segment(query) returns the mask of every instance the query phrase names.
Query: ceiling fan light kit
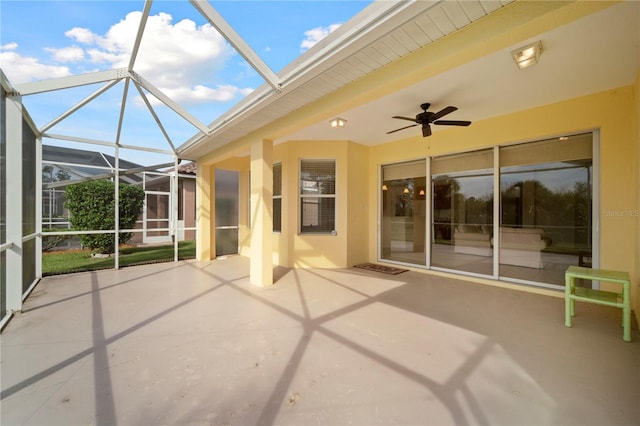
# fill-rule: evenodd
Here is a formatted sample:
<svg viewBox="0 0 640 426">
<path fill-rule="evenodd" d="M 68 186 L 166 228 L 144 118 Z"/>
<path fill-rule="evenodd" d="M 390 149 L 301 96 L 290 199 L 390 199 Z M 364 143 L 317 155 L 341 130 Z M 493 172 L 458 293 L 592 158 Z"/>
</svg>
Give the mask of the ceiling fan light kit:
<svg viewBox="0 0 640 426">
<path fill-rule="evenodd" d="M 420 125 L 422 126 L 422 133 L 423 137 L 429 137 L 432 133 L 430 125 L 432 124 L 436 125 L 455 126 L 469 126 L 472 121 L 454 120 L 441 120 L 439 119 L 457 110 L 457 107 L 452 106 L 448 106 L 436 113 L 428 111 L 431 104 L 429 103 L 424 103 L 419 106 L 424 112 L 417 114 L 415 118 L 399 116 L 394 116 L 391 118 L 411 121 L 415 123 L 415 124 L 403 127 L 387 132 L 387 134 L 395 133 L 395 132 Z"/>
</svg>

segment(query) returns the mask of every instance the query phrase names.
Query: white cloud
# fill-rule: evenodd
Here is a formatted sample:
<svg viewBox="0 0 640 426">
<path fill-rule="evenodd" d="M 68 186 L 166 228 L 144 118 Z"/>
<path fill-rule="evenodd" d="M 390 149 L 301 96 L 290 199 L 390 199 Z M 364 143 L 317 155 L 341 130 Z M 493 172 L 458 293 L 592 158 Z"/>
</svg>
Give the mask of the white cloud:
<svg viewBox="0 0 640 426">
<path fill-rule="evenodd" d="M 247 96 L 253 89 L 246 88 L 244 89 L 229 85 L 219 85 L 214 88 L 207 87 L 202 85 L 196 85 L 190 88 L 188 87 L 181 87 L 167 90 L 166 94 L 174 100 L 178 102 L 200 101 L 203 102 L 225 102 L 230 101 L 239 96 Z"/>
<path fill-rule="evenodd" d="M 318 27 L 308 30 L 304 32 L 305 37 L 300 46 L 303 50 L 307 50 L 316 44 L 321 40 L 341 26 L 341 23 L 336 23 L 330 25 L 326 27 Z"/>
<path fill-rule="evenodd" d="M 11 42 L 0 46 L 0 50 L 13 50 L 17 49 L 18 45 L 16 42 Z"/>
<path fill-rule="evenodd" d="M 193 20 L 185 19 L 174 24 L 171 14 L 159 13 L 148 18 L 140 48 L 133 69 L 175 100 L 188 103 L 194 102 L 217 101 L 224 102 L 246 93 L 247 89 L 230 86 L 205 87 L 201 84 L 205 81 L 211 81 L 216 71 L 221 69 L 234 52 L 221 35 L 208 23 L 198 27 Z M 67 36 L 87 46 L 86 54 L 90 62 L 105 65 L 110 68 L 128 67 L 142 12 L 131 12 L 122 20 L 114 25 L 103 35 L 96 34 L 86 29 L 76 28 L 67 32 Z"/>
<path fill-rule="evenodd" d="M 36 80 L 55 78 L 71 75 L 69 68 L 64 66 L 48 65 L 40 63 L 38 58 L 32 57 L 24 57 L 13 51 L 18 46 L 12 47 L 14 43 L 9 43 L 11 51 L 5 51 L 6 45 L 2 46 L 2 51 L 0 51 L 0 65 L 6 74 L 9 80 L 13 84 L 18 84 Z"/>
<path fill-rule="evenodd" d="M 86 44 L 95 43 L 95 35 L 89 29 L 77 27 L 75 27 L 67 31 L 63 34 L 68 37 L 80 43 Z"/>
<path fill-rule="evenodd" d="M 220 84 L 216 72 L 222 70 L 235 51 L 209 23 L 198 27 L 194 21 L 187 19 L 174 23 L 171 14 L 160 13 L 148 17 L 143 38 L 133 69 L 138 73 L 176 101 L 186 103 L 215 102 L 225 102 L 249 93 L 252 89 Z M 43 65 L 41 59 L 21 56 L 16 52 L 17 44 L 11 43 L 2 46 L 2 67 L 14 83 L 56 77 L 73 74 L 71 70 L 62 64 L 74 63 L 73 73 L 84 72 L 88 70 L 121 68 L 128 66 L 142 13 L 138 11 L 127 14 L 125 18 L 113 25 L 103 34 L 94 33 L 88 28 L 74 27 L 64 33 L 74 44 L 70 46 L 45 48 L 57 65 Z"/>
<path fill-rule="evenodd" d="M 45 52 L 46 51 L 52 54 L 53 58 L 57 61 L 62 63 L 73 62 L 79 62 L 85 59 L 84 51 L 82 48 L 75 46 L 69 46 L 71 47 L 60 48 L 62 49 L 50 48 L 45 48 Z"/>
</svg>

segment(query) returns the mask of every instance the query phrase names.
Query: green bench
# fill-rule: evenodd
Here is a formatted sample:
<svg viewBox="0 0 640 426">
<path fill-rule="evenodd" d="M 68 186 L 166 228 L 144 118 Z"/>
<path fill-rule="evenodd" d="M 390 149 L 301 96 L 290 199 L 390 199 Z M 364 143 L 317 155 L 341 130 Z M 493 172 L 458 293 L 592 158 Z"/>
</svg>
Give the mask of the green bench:
<svg viewBox="0 0 640 426">
<path fill-rule="evenodd" d="M 631 311 L 630 288 L 630 278 L 627 272 L 594 269 L 585 267 L 571 266 L 565 271 L 565 327 L 572 327 L 571 320 L 575 313 L 575 300 L 599 304 L 621 308 L 623 319 L 623 341 L 631 342 L 630 323 Z M 623 285 L 621 293 L 577 287 L 575 285 L 575 279 L 585 279 L 595 281 L 602 281 L 614 283 Z"/>
</svg>

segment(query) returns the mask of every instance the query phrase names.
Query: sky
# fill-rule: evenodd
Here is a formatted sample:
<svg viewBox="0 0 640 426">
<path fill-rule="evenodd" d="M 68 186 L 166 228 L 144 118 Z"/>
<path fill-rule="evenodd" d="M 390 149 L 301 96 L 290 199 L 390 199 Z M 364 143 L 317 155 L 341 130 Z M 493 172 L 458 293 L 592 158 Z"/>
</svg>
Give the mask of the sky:
<svg viewBox="0 0 640 426">
<path fill-rule="evenodd" d="M 46 1 L 0 0 L 0 67 L 12 84 L 127 67 L 144 5 L 144 1 Z M 205 124 L 209 124 L 264 82 L 258 74 L 187 1 L 170 1 L 156 0 L 153 4 L 137 59 L 133 69 Z M 370 0 L 278 1 L 215 1 L 209 2 L 275 73 L 279 71 L 320 40 L 367 6 Z M 124 84 L 120 83 L 51 129 L 49 133 L 115 142 L 121 101 L 124 95 Z M 130 84 L 120 140 L 121 144 L 171 149 L 136 89 Z M 101 87 L 101 84 L 23 97 L 23 102 L 38 127 L 45 125 Z M 176 147 L 194 135 L 198 130 L 150 96 L 148 97 Z M 121 150 L 122 157 L 140 164 L 149 165 L 168 161 L 155 155 L 131 150 Z M 45 139 L 43 143 L 113 153 L 109 148 Z"/>
</svg>

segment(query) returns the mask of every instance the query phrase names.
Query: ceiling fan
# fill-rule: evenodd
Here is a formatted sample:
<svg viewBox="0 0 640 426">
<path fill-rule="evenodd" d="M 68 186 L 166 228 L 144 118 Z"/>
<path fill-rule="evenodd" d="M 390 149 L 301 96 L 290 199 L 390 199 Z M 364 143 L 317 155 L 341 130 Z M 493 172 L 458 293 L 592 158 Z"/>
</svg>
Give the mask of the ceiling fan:
<svg viewBox="0 0 640 426">
<path fill-rule="evenodd" d="M 469 126 L 472 121 L 448 120 L 440 120 L 440 118 L 457 110 L 459 108 L 452 106 L 448 106 L 436 113 L 427 111 L 431 104 L 429 103 L 424 103 L 419 106 L 424 110 L 414 118 L 399 116 L 393 116 L 392 118 L 405 120 L 417 123 L 387 132 L 389 134 L 412 127 L 419 125 L 422 125 L 422 130 L 423 138 L 432 135 L 430 124 L 438 125 L 459 126 Z"/>
</svg>

